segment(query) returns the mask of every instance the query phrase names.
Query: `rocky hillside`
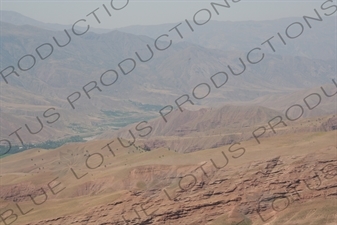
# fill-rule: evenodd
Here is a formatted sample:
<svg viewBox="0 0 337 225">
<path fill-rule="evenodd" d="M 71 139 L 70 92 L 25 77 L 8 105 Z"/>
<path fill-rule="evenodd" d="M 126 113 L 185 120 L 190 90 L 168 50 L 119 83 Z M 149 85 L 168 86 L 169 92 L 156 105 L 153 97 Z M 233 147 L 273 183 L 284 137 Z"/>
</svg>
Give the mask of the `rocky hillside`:
<svg viewBox="0 0 337 225">
<path fill-rule="evenodd" d="M 168 114 L 165 118 L 167 122 L 161 117 L 151 120 L 145 125 L 140 126 L 136 123 L 116 131 L 108 131 L 97 137 L 97 139 L 121 138 L 127 140 L 131 143 L 135 139 L 130 135 L 130 131 L 134 136 L 136 140 L 141 140 L 148 148 L 153 149 L 163 147 L 179 152 L 191 152 L 199 150 L 218 147 L 254 138 L 253 131 L 262 126 L 267 128 L 263 137 L 268 137 L 277 135 L 292 134 L 304 132 L 320 132 L 328 130 L 326 123 L 330 120 L 329 125 L 334 119 L 334 115 L 306 118 L 302 118 L 295 122 L 287 121 L 284 114 L 261 106 L 233 105 L 226 105 L 220 108 L 205 108 L 197 110 L 188 110 L 186 109 L 182 112 L 177 109 Z M 275 128 L 276 134 L 269 127 L 268 122 L 278 116 L 282 116 L 287 126 L 279 126 Z M 153 130 L 147 129 L 141 132 L 136 131 L 136 128 L 150 126 Z"/>
<path fill-rule="evenodd" d="M 146 152 L 134 146 L 126 150 L 121 149 L 116 140 L 105 141 L 94 141 L 86 143 L 67 145 L 53 151 L 35 149 L 7 157 L 2 169 L 1 202 L 2 210 L 11 209 L 19 215 L 17 224 L 27 225 L 46 224 L 54 225 L 61 224 L 92 225 L 115 224 L 144 224 L 227 225 L 244 223 L 257 225 L 267 223 L 271 225 L 286 224 L 319 224 L 332 225 L 336 218 L 334 203 L 337 197 L 336 172 L 337 160 L 335 156 L 336 148 L 334 141 L 335 131 L 330 132 L 302 133 L 266 138 L 260 145 L 253 141 L 243 142 L 234 149 L 228 146 L 185 154 L 176 153 L 167 149 L 158 149 Z M 48 198 L 43 205 L 35 206 L 27 195 L 33 195 L 38 201 L 43 202 L 41 187 L 46 191 Z M 22 216 L 16 206 L 16 202 L 27 211 L 34 206 L 34 210 Z M 106 149 L 101 148 L 112 141 L 111 148 L 115 157 Z M 54 195 L 49 189 L 48 184 L 53 187 L 59 182 L 59 187 L 53 191 L 59 193 Z M 96 153 L 102 153 L 103 163 Z M 86 163 L 87 154 L 93 155 Z M 97 169 L 89 169 L 88 165 L 93 168 L 99 165 Z M 77 173 L 76 179 L 71 169 Z"/>
</svg>

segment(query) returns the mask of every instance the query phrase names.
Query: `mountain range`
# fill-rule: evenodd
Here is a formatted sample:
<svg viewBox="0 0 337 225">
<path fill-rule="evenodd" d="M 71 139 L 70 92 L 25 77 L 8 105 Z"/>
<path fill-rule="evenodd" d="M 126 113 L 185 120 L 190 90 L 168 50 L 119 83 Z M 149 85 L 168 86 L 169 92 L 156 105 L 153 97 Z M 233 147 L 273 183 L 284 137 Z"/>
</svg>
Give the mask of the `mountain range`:
<svg viewBox="0 0 337 225">
<path fill-rule="evenodd" d="M 337 131 L 336 24 L 333 19 L 325 18 L 322 22 L 314 21 L 311 29 L 306 28 L 302 36 L 285 44 L 278 43 L 276 52 L 266 50 L 261 43 L 283 31 L 289 24 L 304 18 L 293 18 L 265 21 L 228 22 L 212 21 L 190 33 L 185 30 L 183 39 L 172 38 L 172 44 L 165 50 L 158 50 L 158 46 L 168 46 L 170 38 L 155 42 L 158 36 L 168 32 L 173 24 L 127 27 L 116 30 L 96 30 L 78 36 L 73 34 L 68 25 L 48 24 L 31 19 L 17 13 L 1 11 L 0 58 L 1 62 L 0 91 L 0 221 L 6 224 L 39 225 L 73 224 L 78 225 L 171 224 L 196 225 L 284 225 L 334 225 L 337 220 L 336 207 L 337 186 L 336 171 Z M 256 48 L 250 59 L 256 60 L 264 54 L 263 61 L 256 63 L 248 63 L 247 53 Z M 12 147 L 12 151 L 5 155 L 8 146 Z M 20 75 L 9 74 L 13 69 Z M 238 76 L 233 71 L 244 71 Z"/>
<path fill-rule="evenodd" d="M 260 64 L 248 65 L 246 71 L 241 76 L 232 76 L 227 66 L 239 71 L 240 57 L 245 57 L 247 51 L 268 38 L 276 30 L 294 18 L 271 21 L 249 22 L 249 26 L 242 22 L 212 22 L 204 26 L 207 31 L 200 30 L 181 41 L 174 41 L 170 48 L 164 51 L 155 51 L 152 59 L 147 62 L 140 62 L 135 53 L 142 55 L 149 54 L 147 44 L 153 47 L 155 31 L 161 32 L 171 25 L 130 27 L 101 34 L 90 32 L 82 36 L 74 37 L 68 45 L 62 48 L 57 47 L 52 37 L 56 37 L 61 42 L 67 40 L 64 31 L 46 30 L 42 24 L 11 12 L 2 12 L 6 22 L 1 22 L 2 30 L 1 37 L 1 70 L 13 65 L 18 71 L 17 64 L 20 58 L 28 53 L 36 56 L 35 49 L 44 43 L 54 44 L 54 52 L 45 60 L 38 60 L 30 71 L 19 71 L 20 77 L 11 74 L 7 79 L 10 84 L 0 81 L 1 93 L 0 102 L 2 138 L 6 138 L 18 128 L 34 120 L 37 128 L 36 116 L 40 116 L 49 108 L 55 108 L 61 115 L 60 120 L 51 125 L 46 125 L 45 131 L 34 136 L 22 131 L 22 137 L 30 142 L 40 142 L 49 139 L 57 139 L 79 134 L 92 136 L 108 129 L 115 130 L 126 125 L 146 119 L 151 119 L 159 116 L 158 111 L 167 105 L 175 106 L 174 100 L 187 93 L 192 99 L 192 89 L 202 82 L 212 85 L 210 77 L 223 70 L 228 74 L 228 82 L 222 87 L 216 90 L 213 85 L 209 96 L 203 100 L 194 99 L 195 106 L 212 107 L 232 103 L 245 104 L 251 102 L 257 102 L 272 109 L 280 110 L 285 107 L 287 99 L 299 102 L 304 96 L 297 95 L 322 85 L 332 84 L 331 79 L 335 77 L 336 66 L 334 62 L 335 52 L 329 47 L 334 41 L 332 28 L 334 24 L 332 20 L 327 20 L 314 27 L 299 39 L 285 47 L 276 54 L 266 53 L 265 58 Z M 108 88 L 99 83 L 101 74 L 110 69 L 118 71 L 119 77 L 116 83 Z M 128 57 L 136 60 L 137 66 L 130 74 L 123 75 L 117 65 Z M 93 81 L 97 82 L 102 91 L 92 90 L 90 100 L 83 91 L 83 86 Z M 82 93 L 81 98 L 75 103 L 76 109 L 71 108 L 66 98 L 76 91 Z M 315 50 L 315 56 L 301 51 L 319 47 L 322 54 Z M 320 111 L 326 115 L 334 113 L 334 108 L 330 106 L 326 111 Z M 243 46 L 240 41 L 233 41 L 237 36 L 242 37 Z M 11 18 L 17 18 L 12 24 L 7 23 Z M 208 37 L 213 36 L 218 38 L 216 42 Z M 276 100 L 285 104 L 272 104 Z M 17 144 L 19 140 L 10 140 Z M 267 99 L 273 99 L 269 104 Z M 160 44 L 167 45 L 166 41 Z M 187 108 L 192 106 L 185 104 Z"/>
</svg>

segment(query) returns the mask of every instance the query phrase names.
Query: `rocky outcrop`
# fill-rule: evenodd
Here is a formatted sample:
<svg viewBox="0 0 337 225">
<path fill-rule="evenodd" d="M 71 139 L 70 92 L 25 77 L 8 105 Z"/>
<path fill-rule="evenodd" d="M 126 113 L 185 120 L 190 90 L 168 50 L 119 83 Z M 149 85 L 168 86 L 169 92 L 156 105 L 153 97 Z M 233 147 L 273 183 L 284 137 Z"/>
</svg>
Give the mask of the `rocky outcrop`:
<svg viewBox="0 0 337 225">
<path fill-rule="evenodd" d="M 52 225 L 67 224 L 90 225 L 114 225 L 137 224 L 141 225 L 152 224 L 181 224 L 185 225 L 238 224 L 245 220 L 247 224 L 263 224 L 274 220 L 280 214 L 292 205 L 324 200 L 337 200 L 337 160 L 335 155 L 319 152 L 300 157 L 275 157 L 269 160 L 253 162 L 249 165 L 242 166 L 237 168 L 216 170 L 211 163 L 203 163 L 203 171 L 196 172 L 195 167 L 186 167 L 182 170 L 173 166 L 170 171 L 167 166 L 160 169 L 154 166 L 137 168 L 130 172 L 129 179 L 142 177 L 149 182 L 161 175 L 166 182 L 159 184 L 154 188 L 132 190 L 115 201 L 108 204 L 93 207 L 76 215 L 63 216 L 27 224 L 28 225 Z M 192 173 L 189 178 L 184 181 L 180 178 Z M 224 221 L 217 224 L 216 221 Z M 181 180 L 180 185 L 176 185 Z"/>
</svg>

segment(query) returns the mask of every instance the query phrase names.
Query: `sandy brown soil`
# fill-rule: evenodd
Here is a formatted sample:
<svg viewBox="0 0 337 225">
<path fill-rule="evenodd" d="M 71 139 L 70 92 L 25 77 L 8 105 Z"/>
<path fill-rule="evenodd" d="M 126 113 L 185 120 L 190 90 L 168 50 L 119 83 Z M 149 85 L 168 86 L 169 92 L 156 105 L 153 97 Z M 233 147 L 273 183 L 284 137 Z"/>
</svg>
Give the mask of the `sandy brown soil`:
<svg viewBox="0 0 337 225">
<path fill-rule="evenodd" d="M 12 208 L 18 218 L 13 224 L 37 225 L 48 224 L 54 225 L 59 224 L 99 225 L 108 224 L 195 224 L 220 225 L 267 224 L 271 225 L 282 224 L 336 224 L 336 215 L 337 179 L 336 131 L 290 134 L 266 138 L 259 144 L 254 140 L 246 141 L 234 146 L 227 145 L 216 148 L 184 154 L 161 148 L 146 152 L 133 147 L 129 149 L 122 149 L 116 140 L 110 145 L 116 157 L 106 148 L 101 149 L 108 141 L 91 141 L 86 143 L 66 145 L 56 150 L 50 151 L 35 149 L 11 156 L 2 161 L 1 182 L 1 200 L 2 212 Z M 86 154 L 92 154 L 86 166 Z M 13 215 L 7 219 L 7 224 L 15 219 Z M 8 211 L 1 215 L 5 218 L 12 213 Z M 28 194 L 32 196 L 38 205 L 34 204 Z M 47 200 L 41 188 L 46 191 Z M 23 216 L 16 204 L 22 209 Z M 88 169 L 100 165 L 97 169 Z M 74 171 L 79 179 L 75 178 Z"/>
</svg>

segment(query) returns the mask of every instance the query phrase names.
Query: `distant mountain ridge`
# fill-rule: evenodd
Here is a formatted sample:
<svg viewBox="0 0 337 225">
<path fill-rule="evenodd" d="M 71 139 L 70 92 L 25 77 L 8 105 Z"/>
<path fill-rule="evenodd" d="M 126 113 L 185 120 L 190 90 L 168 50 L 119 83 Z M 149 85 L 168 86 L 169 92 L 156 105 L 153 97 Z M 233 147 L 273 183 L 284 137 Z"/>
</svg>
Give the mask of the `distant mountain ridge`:
<svg viewBox="0 0 337 225">
<path fill-rule="evenodd" d="M 312 29 L 308 28 L 302 17 L 295 17 L 291 18 L 285 18 L 273 20 L 259 21 L 239 21 L 235 22 L 229 21 L 209 21 L 206 25 L 202 26 L 196 27 L 194 32 L 189 32 L 187 26 L 182 26 L 178 28 L 184 37 L 181 41 L 185 41 L 211 49 L 218 49 L 226 51 L 249 51 L 255 45 L 259 45 L 275 35 L 279 32 L 284 36 L 285 29 L 291 24 L 295 22 L 301 22 L 305 27 L 300 39 L 288 41 L 285 47 L 281 42 L 276 40 L 276 36 L 273 40 L 273 44 L 277 50 L 277 54 L 291 56 L 297 56 L 315 59 L 336 60 L 336 52 L 330 47 L 335 45 L 335 40 L 331 37 L 335 37 L 335 29 L 336 25 L 333 17 L 323 17 L 321 22 L 316 21 L 312 22 Z M 161 25 L 141 25 L 119 28 L 120 31 L 138 35 L 145 35 L 154 38 L 166 32 L 175 25 L 173 24 L 165 24 Z M 316 17 L 314 11 L 311 16 Z"/>
<path fill-rule="evenodd" d="M 156 117 L 159 109 L 169 104 L 173 104 L 176 99 L 184 94 L 188 94 L 192 97 L 192 90 L 197 84 L 207 82 L 211 84 L 210 77 L 220 71 L 226 71 L 229 75 L 228 82 L 221 88 L 212 90 L 211 94 L 204 100 L 199 101 L 193 100 L 196 105 L 203 105 L 247 102 L 273 94 L 282 95 L 328 83 L 335 75 L 336 70 L 334 60 L 321 60 L 304 57 L 266 54 L 264 61 L 258 64 L 247 66 L 247 70 L 240 76 L 232 76 L 227 66 L 231 65 L 234 69 L 240 69 L 238 57 L 245 57 L 246 51 L 226 51 L 207 48 L 187 42 L 174 42 L 170 48 L 164 51 L 156 51 L 153 58 L 148 62 L 140 62 L 134 53 L 149 54 L 147 44 L 153 47 L 154 39 L 144 36 L 139 36 L 122 32 L 117 30 L 104 34 L 88 33 L 79 37 L 74 37 L 69 45 L 63 48 L 57 48 L 52 38 L 56 37 L 62 40 L 66 39 L 64 31 L 52 31 L 26 25 L 18 26 L 3 22 L 1 37 L 1 61 L 4 68 L 11 65 L 17 67 L 17 61 L 26 54 L 36 54 L 34 49 L 44 43 L 53 43 L 55 47 L 53 54 L 46 60 L 38 61 L 32 70 L 25 72 L 20 72 L 20 78 L 12 75 L 9 86 L 1 81 L 0 108 L 4 115 L 11 115 L 9 120 L 1 118 L 4 122 L 0 124 L 2 131 L 1 138 L 5 138 L 19 127 L 24 127 L 25 123 L 34 123 L 38 126 L 36 116 L 41 116 L 46 109 L 53 107 L 62 115 L 61 119 L 51 127 L 46 128 L 46 132 L 34 136 L 22 134 L 26 140 L 34 141 L 44 141 L 48 138 L 61 138 L 71 135 L 99 133 L 108 128 L 116 129 L 135 122 Z M 117 69 L 120 74 L 117 83 L 110 87 L 104 87 L 100 82 L 100 75 L 110 69 Z M 124 76 L 118 69 L 118 64 L 123 60 L 131 57 L 137 60 L 137 66 L 133 72 Z M 72 110 L 66 98 L 76 91 L 82 92 L 82 98 L 78 101 L 76 110 Z M 103 91 L 92 90 L 90 100 L 83 92 L 83 86 L 94 80 Z M 313 39 L 312 44 L 318 44 L 317 40 Z M 269 36 L 257 35 L 262 39 Z M 329 40 L 334 38 L 327 36 Z"/>
<path fill-rule="evenodd" d="M 73 25 L 65 25 L 53 23 L 45 23 L 31 18 L 23 15 L 17 12 L 13 11 L 0 10 L 0 21 L 8 23 L 19 26 L 28 25 L 48 30 L 55 31 L 60 31 L 66 29 L 71 29 Z M 112 31 L 108 29 L 94 28 L 91 27 L 90 30 L 91 32 L 100 33 L 107 33 Z"/>
</svg>

